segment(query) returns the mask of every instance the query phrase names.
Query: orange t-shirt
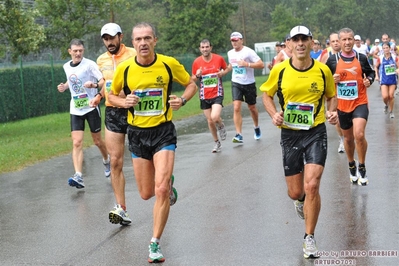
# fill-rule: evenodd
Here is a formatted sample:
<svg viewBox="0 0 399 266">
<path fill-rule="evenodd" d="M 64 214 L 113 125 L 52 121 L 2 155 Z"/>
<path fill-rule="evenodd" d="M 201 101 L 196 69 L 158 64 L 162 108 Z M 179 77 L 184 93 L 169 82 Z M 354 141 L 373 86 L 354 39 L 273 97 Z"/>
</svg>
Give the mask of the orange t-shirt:
<svg viewBox="0 0 399 266">
<path fill-rule="evenodd" d="M 337 109 L 343 112 L 352 112 L 357 106 L 368 103 L 367 90 L 366 86 L 364 84 L 362 74 L 362 69 L 359 60 L 355 57 L 352 62 L 346 62 L 340 57 L 337 64 L 336 70 L 336 74 L 340 74 L 340 82 L 336 85 L 337 91 L 338 105 Z"/>
</svg>

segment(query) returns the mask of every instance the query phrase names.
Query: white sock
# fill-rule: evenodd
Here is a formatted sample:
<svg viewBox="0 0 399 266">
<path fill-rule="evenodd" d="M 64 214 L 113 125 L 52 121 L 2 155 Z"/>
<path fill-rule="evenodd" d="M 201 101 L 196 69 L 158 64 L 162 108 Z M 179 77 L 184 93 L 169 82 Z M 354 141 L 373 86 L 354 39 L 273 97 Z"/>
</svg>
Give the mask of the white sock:
<svg viewBox="0 0 399 266">
<path fill-rule="evenodd" d="M 153 237 L 152 236 L 151 242 L 158 243 L 159 245 L 160 239 Z"/>
</svg>

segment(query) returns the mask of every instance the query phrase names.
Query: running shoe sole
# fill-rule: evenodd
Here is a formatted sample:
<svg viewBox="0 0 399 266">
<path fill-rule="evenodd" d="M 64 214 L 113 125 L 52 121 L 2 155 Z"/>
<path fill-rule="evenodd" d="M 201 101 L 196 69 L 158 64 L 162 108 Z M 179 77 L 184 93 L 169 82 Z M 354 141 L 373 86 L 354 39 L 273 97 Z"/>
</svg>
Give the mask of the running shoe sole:
<svg viewBox="0 0 399 266">
<path fill-rule="evenodd" d="M 232 142 L 235 143 L 243 143 L 243 140 L 238 140 L 240 139 L 233 138 Z"/>
<path fill-rule="evenodd" d="M 309 259 L 315 259 L 321 257 L 318 255 L 312 254 L 308 254 L 304 253 L 304 258 Z"/>
<path fill-rule="evenodd" d="M 148 258 L 148 262 L 151 263 L 161 263 L 165 261 L 165 258 L 156 259 L 152 259 Z"/>
<path fill-rule="evenodd" d="M 368 179 L 365 179 L 365 181 L 361 181 L 361 179 L 360 177 L 357 181 L 357 184 L 361 186 L 367 186 L 369 182 Z"/>
<path fill-rule="evenodd" d="M 350 182 L 353 184 L 357 184 L 359 179 L 358 177 L 356 180 L 351 177 L 353 176 L 350 176 Z"/>
<path fill-rule="evenodd" d="M 172 206 L 176 203 L 178 196 L 177 190 L 173 187 L 172 186 L 172 190 L 174 195 L 174 200 L 172 201 L 170 201 L 170 206 Z"/>
<path fill-rule="evenodd" d="M 115 213 L 113 213 L 112 210 L 109 214 L 109 221 L 113 224 L 128 225 L 132 222 L 130 221 L 126 221 L 119 215 Z"/>
<path fill-rule="evenodd" d="M 85 187 L 85 186 L 79 183 L 72 178 L 69 178 L 68 183 L 71 187 L 76 187 L 77 189 L 81 189 Z"/>
</svg>

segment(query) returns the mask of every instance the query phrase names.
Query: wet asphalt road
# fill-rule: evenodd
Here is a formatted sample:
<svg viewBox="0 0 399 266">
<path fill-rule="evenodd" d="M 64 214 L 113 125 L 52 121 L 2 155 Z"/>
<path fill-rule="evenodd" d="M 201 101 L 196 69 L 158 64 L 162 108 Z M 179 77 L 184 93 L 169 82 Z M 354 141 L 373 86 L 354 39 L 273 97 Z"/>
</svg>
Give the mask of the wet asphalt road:
<svg viewBox="0 0 399 266">
<path fill-rule="evenodd" d="M 243 110 L 246 115 L 243 125 L 244 144 L 238 145 L 231 142 L 234 132 L 231 106 L 224 108 L 223 115 L 228 132 L 227 140 L 223 142 L 222 153 L 211 154 L 213 143 L 204 118 L 200 116 L 175 123 L 179 134 L 174 173 L 176 178 L 175 183 L 179 196 L 177 203 L 171 209 L 169 220 L 161 241 L 161 246 L 166 260 L 163 265 L 360 265 L 372 266 L 399 265 L 399 181 L 398 158 L 399 106 L 395 111 L 397 118 L 391 119 L 382 112 L 383 106 L 378 87 L 374 85 L 369 89 L 370 113 L 366 136 L 369 143 L 366 164 L 370 184 L 366 187 L 350 184 L 346 155 L 337 153 L 338 139 L 333 126 L 328 125 L 329 147 L 327 162 L 321 185 L 322 208 L 315 236 L 319 249 L 323 256 L 318 260 L 305 260 L 302 253 L 302 240 L 304 233 L 304 222 L 296 216 L 293 203 L 287 196 L 282 166 L 279 142 L 279 130 L 273 126 L 259 99 L 260 123 L 263 135 L 260 141 L 253 140 L 252 122 L 244 105 Z M 55 158 L 17 172 L 0 175 L 0 265 L 147 265 L 148 244 L 152 234 L 152 207 L 155 199 L 145 201 L 140 198 L 134 181 L 130 157 L 126 151 L 124 169 L 127 180 L 126 188 L 128 212 L 133 221 L 132 225 L 124 227 L 108 223 L 108 213 L 115 203 L 110 181 L 104 177 L 99 151 L 94 147 L 85 150 L 84 165 L 85 189 L 79 190 L 67 186 L 67 179 L 74 172 L 70 155 Z"/>
</svg>

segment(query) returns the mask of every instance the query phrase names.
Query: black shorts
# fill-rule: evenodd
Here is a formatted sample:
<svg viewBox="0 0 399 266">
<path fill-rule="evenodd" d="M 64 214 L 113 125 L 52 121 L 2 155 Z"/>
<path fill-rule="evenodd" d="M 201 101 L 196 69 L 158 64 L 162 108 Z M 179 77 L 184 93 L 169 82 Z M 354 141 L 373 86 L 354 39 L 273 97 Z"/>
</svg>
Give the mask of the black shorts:
<svg viewBox="0 0 399 266">
<path fill-rule="evenodd" d="M 129 149 L 133 156 L 143 158 L 148 160 L 152 159 L 154 154 L 159 151 L 168 146 L 172 148 L 166 148 L 172 150 L 176 147 L 177 141 L 177 134 L 175 129 L 175 125 L 170 121 L 159 125 L 155 127 L 147 128 L 142 128 L 136 127 L 129 125 L 128 129 Z"/>
<path fill-rule="evenodd" d="M 338 117 L 341 129 L 346 130 L 352 128 L 353 124 L 353 118 L 364 118 L 367 122 L 369 113 L 368 104 L 364 104 L 356 107 L 352 112 L 348 113 L 343 112 L 337 109 Z"/>
<path fill-rule="evenodd" d="M 120 108 L 107 106 L 105 110 L 105 125 L 108 130 L 112 132 L 126 134 L 127 132 L 128 125 L 127 120 L 127 114 L 128 110 L 124 108 Z"/>
<path fill-rule="evenodd" d="M 308 130 L 298 130 L 282 129 L 281 134 L 281 139 L 280 143 L 282 150 L 283 164 L 285 176 L 291 176 L 303 172 L 304 166 L 305 163 L 309 163 L 321 165 L 324 167 L 327 156 L 327 133 L 325 124 L 324 123 Z"/>
<path fill-rule="evenodd" d="M 202 110 L 211 109 L 213 104 L 219 104 L 223 106 L 223 96 L 219 96 L 212 99 L 200 99 L 200 107 Z"/>
<path fill-rule="evenodd" d="M 71 131 L 84 131 L 85 129 L 85 121 L 87 120 L 89 126 L 92 133 L 96 133 L 101 131 L 101 119 L 99 107 L 98 107 L 86 114 L 81 116 L 77 115 L 70 115 L 70 121 Z"/>
<path fill-rule="evenodd" d="M 253 105 L 256 104 L 257 94 L 257 89 L 255 83 L 244 85 L 238 83 L 232 82 L 232 97 L 233 101 L 237 100 L 244 101 L 249 105 Z"/>
</svg>

